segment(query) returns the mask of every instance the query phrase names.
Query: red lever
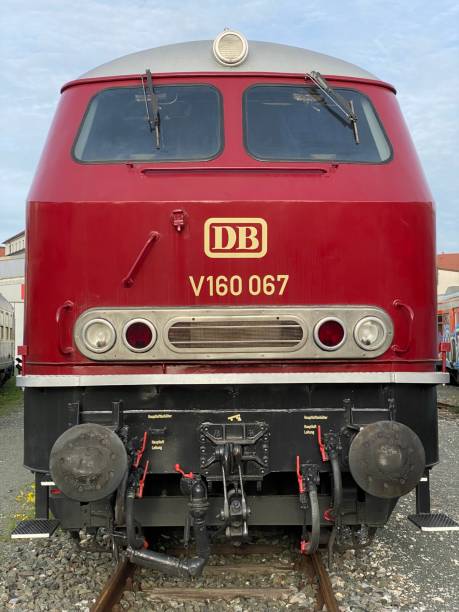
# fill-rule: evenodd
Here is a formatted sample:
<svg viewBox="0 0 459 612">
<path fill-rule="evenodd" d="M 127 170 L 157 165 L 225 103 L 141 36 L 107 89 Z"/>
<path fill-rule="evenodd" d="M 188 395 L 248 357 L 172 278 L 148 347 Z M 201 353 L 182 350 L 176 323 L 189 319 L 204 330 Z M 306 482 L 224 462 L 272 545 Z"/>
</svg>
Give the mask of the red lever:
<svg viewBox="0 0 459 612">
<path fill-rule="evenodd" d="M 148 460 L 145 465 L 144 471 L 142 476 L 139 482 L 139 486 L 137 492 L 137 497 L 141 498 L 143 497 L 143 493 L 146 477 L 148 472 L 149 462 Z"/>
<path fill-rule="evenodd" d="M 325 449 L 325 447 L 324 443 L 322 439 L 321 427 L 319 424 L 317 427 L 317 431 L 318 443 L 320 452 L 322 459 L 323 463 L 329 460 L 329 458 Z"/>
<path fill-rule="evenodd" d="M 182 476 L 183 477 L 187 479 L 192 479 L 194 478 L 194 474 L 192 472 L 186 473 L 184 471 L 181 467 L 179 463 L 175 464 L 175 471 L 181 474 Z"/>
<path fill-rule="evenodd" d="M 301 494 L 305 493 L 305 489 L 303 476 L 302 476 L 300 468 L 300 458 L 298 454 L 296 457 L 296 471 L 299 489 L 299 493 Z"/>
<path fill-rule="evenodd" d="M 142 457 L 146 447 L 148 434 L 145 430 L 144 434 L 141 448 L 137 451 L 136 456 L 136 458 L 134 462 L 134 468 L 138 468 Z"/>
</svg>

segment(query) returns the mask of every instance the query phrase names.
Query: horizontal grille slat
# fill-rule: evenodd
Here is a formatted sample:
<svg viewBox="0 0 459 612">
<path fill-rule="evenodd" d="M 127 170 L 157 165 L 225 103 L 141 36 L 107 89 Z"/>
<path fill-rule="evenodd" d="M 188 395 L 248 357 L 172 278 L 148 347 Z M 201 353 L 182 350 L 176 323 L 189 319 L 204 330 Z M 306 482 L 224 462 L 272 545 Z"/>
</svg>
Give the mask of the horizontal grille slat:
<svg viewBox="0 0 459 612">
<path fill-rule="evenodd" d="M 193 320 L 175 321 L 168 330 L 168 339 L 171 345 L 178 350 L 206 349 L 221 352 L 248 349 L 278 350 L 284 348 L 291 350 L 300 345 L 304 337 L 304 330 L 299 321 L 288 319 L 272 318 L 274 319 L 252 319 L 248 320 L 238 319 L 224 320 Z"/>
</svg>

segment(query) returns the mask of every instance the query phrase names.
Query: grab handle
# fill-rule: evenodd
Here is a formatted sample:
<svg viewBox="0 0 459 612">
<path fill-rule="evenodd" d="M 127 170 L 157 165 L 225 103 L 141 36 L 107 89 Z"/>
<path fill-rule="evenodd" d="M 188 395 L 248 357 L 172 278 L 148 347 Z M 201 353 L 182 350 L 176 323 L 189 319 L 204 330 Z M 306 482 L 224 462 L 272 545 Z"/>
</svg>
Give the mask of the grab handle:
<svg viewBox="0 0 459 612">
<path fill-rule="evenodd" d="M 391 348 L 393 352 L 397 354 L 401 354 L 406 353 L 409 349 L 411 345 L 413 334 L 413 327 L 415 315 L 412 307 L 402 302 L 398 298 L 392 302 L 394 307 L 405 311 L 408 316 L 408 336 L 407 340 L 406 345 L 402 347 L 397 344 L 393 344 Z"/>
<path fill-rule="evenodd" d="M 69 327 L 66 320 L 67 318 L 65 315 L 71 311 L 74 307 L 74 302 L 67 300 L 60 306 L 59 306 L 56 312 L 56 319 L 58 330 L 58 344 L 60 352 L 65 355 L 73 353 L 74 349 L 72 345 L 72 341 L 71 332 L 69 335 Z"/>
</svg>

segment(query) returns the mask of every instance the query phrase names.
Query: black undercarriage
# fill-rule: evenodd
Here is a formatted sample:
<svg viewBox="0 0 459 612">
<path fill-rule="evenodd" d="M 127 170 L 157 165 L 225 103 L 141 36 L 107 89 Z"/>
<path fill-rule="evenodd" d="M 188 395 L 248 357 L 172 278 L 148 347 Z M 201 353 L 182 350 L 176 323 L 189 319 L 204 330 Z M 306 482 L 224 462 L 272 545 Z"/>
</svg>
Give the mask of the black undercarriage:
<svg viewBox="0 0 459 612">
<path fill-rule="evenodd" d="M 427 469 L 438 461 L 436 395 L 435 386 L 392 384 L 293 384 L 286 385 L 176 386 L 139 386 L 71 388 L 28 388 L 25 393 L 25 465 L 34 472 L 50 474 L 49 456 L 54 443 L 61 434 L 72 426 L 91 423 L 103 425 L 117 432 L 124 441 L 133 463 L 140 456 L 131 484 L 135 491 L 133 509 L 135 523 L 143 526 L 185 526 L 189 521 L 189 498 L 183 491 L 184 474 L 199 478 L 205 483 L 208 503 L 207 526 L 225 527 L 228 537 L 245 537 L 251 525 L 312 525 L 314 508 L 304 491 L 301 496 L 301 476 L 306 493 L 315 482 L 321 527 L 329 529 L 334 519 L 327 511 L 333 507 L 335 492 L 332 462 L 327 454 L 335 456 L 341 477 L 340 520 L 347 525 L 381 526 L 387 522 L 397 498 L 382 498 L 370 494 L 357 485 L 349 469 L 349 447 L 357 432 L 370 423 L 393 421 L 406 425 L 418 435 L 424 448 Z M 51 488 L 50 498 L 51 508 L 63 527 L 71 530 L 113 526 L 116 493 L 94 501 L 76 501 Z"/>
</svg>

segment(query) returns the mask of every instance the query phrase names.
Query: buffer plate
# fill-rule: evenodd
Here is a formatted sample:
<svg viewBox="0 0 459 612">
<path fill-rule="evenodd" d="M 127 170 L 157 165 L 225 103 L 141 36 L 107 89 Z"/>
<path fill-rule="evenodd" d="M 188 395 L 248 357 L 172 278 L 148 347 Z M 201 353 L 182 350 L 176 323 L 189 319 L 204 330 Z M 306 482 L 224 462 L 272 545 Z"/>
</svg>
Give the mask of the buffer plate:
<svg viewBox="0 0 459 612">
<path fill-rule="evenodd" d="M 51 537 L 59 525 L 61 521 L 50 519 L 31 519 L 22 521 L 15 527 L 11 534 L 12 539 L 47 538 Z"/>
<path fill-rule="evenodd" d="M 444 513 L 420 513 L 407 516 L 409 520 L 422 531 L 428 532 L 433 531 L 459 531 L 459 524 Z"/>
</svg>

